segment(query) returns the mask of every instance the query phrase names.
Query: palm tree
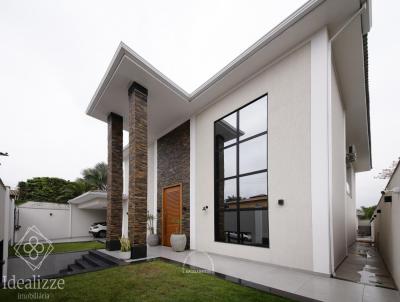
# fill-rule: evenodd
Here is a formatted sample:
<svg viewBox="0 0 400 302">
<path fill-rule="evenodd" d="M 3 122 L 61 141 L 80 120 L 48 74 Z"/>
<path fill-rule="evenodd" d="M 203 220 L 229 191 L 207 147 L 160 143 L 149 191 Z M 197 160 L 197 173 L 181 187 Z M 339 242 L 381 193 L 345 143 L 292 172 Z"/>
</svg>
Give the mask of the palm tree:
<svg viewBox="0 0 400 302">
<path fill-rule="evenodd" d="M 94 189 L 92 185 L 81 179 L 77 179 L 77 180 L 73 182 L 69 182 L 62 191 L 60 195 L 56 198 L 56 202 L 65 202 L 78 196 L 82 195 L 82 194 L 91 190 Z"/>
<path fill-rule="evenodd" d="M 93 189 L 98 190 L 106 191 L 107 189 L 107 164 L 103 162 L 99 162 L 101 163 L 96 164 L 94 168 L 89 168 L 82 170 L 83 180 L 90 185 Z"/>
</svg>

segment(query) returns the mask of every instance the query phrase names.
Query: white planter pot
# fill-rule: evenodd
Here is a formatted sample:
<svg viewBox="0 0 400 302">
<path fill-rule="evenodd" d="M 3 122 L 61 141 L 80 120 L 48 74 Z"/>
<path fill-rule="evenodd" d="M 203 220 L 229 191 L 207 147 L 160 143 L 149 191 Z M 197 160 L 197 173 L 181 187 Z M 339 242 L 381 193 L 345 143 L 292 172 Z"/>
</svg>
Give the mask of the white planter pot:
<svg viewBox="0 0 400 302">
<path fill-rule="evenodd" d="M 147 244 L 150 246 L 157 246 L 159 243 L 159 238 L 157 234 L 149 234 L 147 237 Z"/>
<path fill-rule="evenodd" d="M 187 240 L 185 234 L 172 234 L 170 238 L 170 241 L 172 249 L 177 252 L 181 252 L 185 250 Z"/>
<path fill-rule="evenodd" d="M 126 260 L 127 260 L 131 258 L 131 251 L 125 252 L 120 251 L 120 258 Z"/>
</svg>

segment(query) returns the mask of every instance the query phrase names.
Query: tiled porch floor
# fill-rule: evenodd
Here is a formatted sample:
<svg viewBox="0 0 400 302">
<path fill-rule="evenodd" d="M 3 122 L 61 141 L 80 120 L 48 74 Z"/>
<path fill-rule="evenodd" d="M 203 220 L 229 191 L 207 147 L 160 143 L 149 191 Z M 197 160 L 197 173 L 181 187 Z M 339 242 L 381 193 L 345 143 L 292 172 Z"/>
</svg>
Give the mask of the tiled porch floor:
<svg viewBox="0 0 400 302">
<path fill-rule="evenodd" d="M 247 281 L 261 285 L 272 289 L 302 296 L 311 300 L 335 302 L 389 302 L 400 301 L 399 291 L 366 285 L 332 278 L 320 276 L 305 272 L 247 260 L 196 251 L 174 252 L 169 248 L 161 246 L 156 247 L 148 247 L 148 258 L 160 257 L 172 260 L 177 262 L 189 264 L 200 268 L 209 270 L 235 278 L 241 279 L 243 284 Z"/>
<path fill-rule="evenodd" d="M 356 242 L 349 250 L 349 254 L 348 256 L 339 267 L 336 272 L 336 277 L 342 279 L 360 283 L 368 285 L 384 287 L 392 289 L 396 289 L 394 282 L 383 261 L 376 249 L 371 243 L 365 242 Z"/>
</svg>

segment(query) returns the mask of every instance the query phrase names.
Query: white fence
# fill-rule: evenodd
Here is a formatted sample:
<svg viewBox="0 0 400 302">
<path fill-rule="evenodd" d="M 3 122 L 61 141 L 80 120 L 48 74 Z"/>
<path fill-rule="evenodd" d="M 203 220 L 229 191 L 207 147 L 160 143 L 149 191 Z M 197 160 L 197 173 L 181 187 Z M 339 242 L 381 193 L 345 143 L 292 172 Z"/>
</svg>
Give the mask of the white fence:
<svg viewBox="0 0 400 302">
<path fill-rule="evenodd" d="M 0 250 L 0 260 L 2 264 L 2 276 L 8 276 L 7 275 L 7 268 L 8 250 L 10 227 L 10 207 L 9 188 L 4 185 L 0 178 L 0 242 L 1 242 L 0 246 L 2 250 Z"/>
<path fill-rule="evenodd" d="M 42 202 L 34 202 L 30 201 L 16 207 L 16 219 L 15 223 L 17 227 L 15 234 L 15 242 L 18 243 L 23 237 L 29 227 L 36 226 L 43 234 L 49 240 L 69 238 L 70 236 L 69 230 L 70 226 L 70 206 L 67 204 L 61 204 Z"/>
</svg>

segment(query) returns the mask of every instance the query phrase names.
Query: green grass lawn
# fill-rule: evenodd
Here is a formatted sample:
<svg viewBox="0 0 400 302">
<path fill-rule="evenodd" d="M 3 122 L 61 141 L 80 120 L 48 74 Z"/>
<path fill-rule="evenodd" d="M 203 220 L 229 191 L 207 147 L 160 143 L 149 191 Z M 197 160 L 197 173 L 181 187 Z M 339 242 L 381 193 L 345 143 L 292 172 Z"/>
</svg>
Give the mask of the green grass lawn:
<svg viewBox="0 0 400 302">
<path fill-rule="evenodd" d="M 65 288 L 61 290 L 28 290 L 0 289 L 0 301 L 16 301 L 19 293 L 49 293 L 49 301 L 93 301 L 97 302 L 108 301 L 174 301 L 238 301 L 242 302 L 247 301 L 279 302 L 290 301 L 286 299 L 232 283 L 204 273 L 190 273 L 184 272 L 181 266 L 161 261 L 154 261 L 143 263 L 116 267 L 100 271 L 65 277 Z"/>
<path fill-rule="evenodd" d="M 100 249 L 105 248 L 105 244 L 97 241 L 90 241 L 86 242 L 76 242 L 58 243 L 54 243 L 53 245 L 54 249 L 53 249 L 52 253 L 56 253 L 69 252 L 79 251 L 95 249 Z M 9 246 L 9 256 L 15 256 L 15 251 L 14 247 Z M 18 251 L 23 255 L 27 255 L 27 254 L 21 246 Z M 48 250 L 47 249 L 47 244 L 44 244 L 45 248 L 44 251 Z M 29 246 L 27 246 L 25 250 L 29 251 Z"/>
</svg>

